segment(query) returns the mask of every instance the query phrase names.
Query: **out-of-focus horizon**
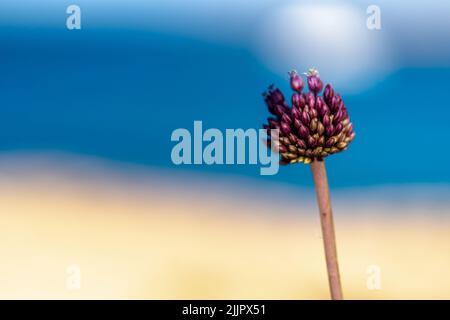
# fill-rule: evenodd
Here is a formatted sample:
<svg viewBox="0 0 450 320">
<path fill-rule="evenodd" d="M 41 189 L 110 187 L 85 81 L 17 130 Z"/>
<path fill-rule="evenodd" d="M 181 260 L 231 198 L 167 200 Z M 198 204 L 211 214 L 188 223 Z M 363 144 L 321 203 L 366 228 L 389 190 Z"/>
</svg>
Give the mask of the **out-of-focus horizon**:
<svg viewBox="0 0 450 320">
<path fill-rule="evenodd" d="M 449 247 L 450 151 L 448 137 L 450 65 L 449 2 L 443 0 L 398 2 L 378 1 L 381 12 L 381 30 L 366 29 L 368 1 L 238 1 L 174 0 L 143 1 L 77 0 L 81 10 L 81 30 L 66 30 L 67 3 L 55 0 L 0 1 L 0 206 L 1 298 L 328 298 L 320 232 L 309 168 L 303 165 L 284 166 L 276 176 L 259 176 L 259 165 L 175 166 L 171 161 L 171 132 L 179 127 L 191 130 L 195 120 L 203 121 L 204 128 L 259 128 L 268 115 L 260 93 L 273 82 L 289 95 L 288 71 L 293 68 L 301 72 L 312 66 L 319 69 L 322 79 L 342 94 L 357 135 L 347 151 L 326 160 L 333 197 L 345 294 L 349 298 L 450 298 Z M 80 265 L 83 273 L 83 289 L 72 291 L 65 288 L 66 268 L 70 264 Z M 382 289 L 368 291 L 366 268 L 372 264 L 382 268 Z"/>
</svg>

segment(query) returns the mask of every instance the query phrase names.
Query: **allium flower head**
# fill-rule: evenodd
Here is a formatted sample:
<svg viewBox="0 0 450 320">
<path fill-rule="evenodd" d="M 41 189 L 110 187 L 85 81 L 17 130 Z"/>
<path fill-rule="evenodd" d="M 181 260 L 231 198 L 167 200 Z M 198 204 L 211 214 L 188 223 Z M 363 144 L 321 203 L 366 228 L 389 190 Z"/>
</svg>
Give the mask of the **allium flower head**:
<svg viewBox="0 0 450 320">
<path fill-rule="evenodd" d="M 309 92 L 302 93 L 303 87 L 303 80 L 297 72 L 293 71 L 289 72 L 291 88 L 295 91 L 291 97 L 291 107 L 287 103 L 283 94 L 279 89 L 271 85 L 263 95 L 269 111 L 273 115 L 263 127 L 268 130 L 268 145 L 281 154 L 281 164 L 296 163 L 310 163 L 315 160 L 321 161 L 326 157 L 331 154 L 346 150 L 348 146 L 355 136 L 346 108 L 339 94 L 335 93 L 330 84 L 325 85 L 322 96 L 319 95 L 323 88 L 323 83 L 316 69 L 310 69 L 306 75 Z M 278 145 L 272 145 L 270 129 L 279 129 L 279 141 Z"/>
</svg>

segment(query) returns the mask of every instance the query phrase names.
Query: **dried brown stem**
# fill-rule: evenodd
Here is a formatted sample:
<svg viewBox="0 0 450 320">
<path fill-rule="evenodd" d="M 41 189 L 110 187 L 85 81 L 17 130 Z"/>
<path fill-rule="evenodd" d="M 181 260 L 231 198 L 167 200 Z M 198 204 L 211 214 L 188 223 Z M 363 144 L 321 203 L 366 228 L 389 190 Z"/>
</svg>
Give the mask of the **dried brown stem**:
<svg viewBox="0 0 450 320">
<path fill-rule="evenodd" d="M 342 300 L 343 298 L 339 272 L 338 261 L 334 228 L 331 203 L 324 161 L 313 161 L 311 164 L 311 169 L 314 181 L 318 204 L 320 212 L 320 216 L 325 253 L 331 297 L 334 300 Z"/>
</svg>

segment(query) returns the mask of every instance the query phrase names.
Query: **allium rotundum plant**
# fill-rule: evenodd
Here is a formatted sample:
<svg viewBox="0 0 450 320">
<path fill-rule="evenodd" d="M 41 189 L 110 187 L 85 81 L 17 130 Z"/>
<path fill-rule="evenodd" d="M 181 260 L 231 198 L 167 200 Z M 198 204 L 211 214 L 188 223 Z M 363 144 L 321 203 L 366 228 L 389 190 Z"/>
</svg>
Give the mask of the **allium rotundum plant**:
<svg viewBox="0 0 450 320">
<path fill-rule="evenodd" d="M 294 92 L 291 97 L 291 106 L 290 108 L 281 91 L 277 88 L 270 86 L 268 91 L 263 94 L 269 111 L 274 116 L 267 119 L 269 123 L 263 126 L 267 129 L 279 129 L 279 139 L 280 143 L 278 147 L 281 157 L 281 164 L 302 163 L 308 164 L 315 160 L 321 161 L 329 155 L 340 152 L 346 149 L 355 136 L 346 108 L 340 95 L 335 93 L 331 85 L 327 84 L 321 97 L 320 94 L 323 87 L 323 83 L 316 69 L 310 69 L 307 75 L 307 84 L 310 92 L 302 93 L 305 84 L 299 74 L 295 71 L 289 72 L 291 87 Z M 270 130 L 268 143 L 270 143 Z"/>
<path fill-rule="evenodd" d="M 310 164 L 315 186 L 320 214 L 327 268 L 331 295 L 332 299 L 343 299 L 340 280 L 331 204 L 327 179 L 324 162 L 325 158 L 332 154 L 346 150 L 349 145 L 355 137 L 348 113 L 341 96 L 335 92 L 329 83 L 323 89 L 323 83 L 316 69 L 310 69 L 306 74 L 306 81 L 309 92 L 303 92 L 305 86 L 302 77 L 295 71 L 290 72 L 290 85 L 293 91 L 291 98 L 291 105 L 289 105 L 281 91 L 272 85 L 263 95 L 269 111 L 273 116 L 268 118 L 268 123 L 263 126 L 268 131 L 267 144 L 274 150 L 280 153 L 280 164 L 294 164 L 299 163 Z M 273 130 L 269 129 L 276 129 L 277 137 L 271 137 Z"/>
</svg>

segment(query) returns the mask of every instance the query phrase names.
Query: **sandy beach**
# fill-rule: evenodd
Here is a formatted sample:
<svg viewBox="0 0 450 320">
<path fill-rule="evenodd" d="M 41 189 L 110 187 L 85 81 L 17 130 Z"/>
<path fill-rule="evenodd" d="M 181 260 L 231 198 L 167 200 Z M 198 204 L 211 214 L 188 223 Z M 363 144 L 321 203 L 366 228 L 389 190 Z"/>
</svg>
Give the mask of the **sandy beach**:
<svg viewBox="0 0 450 320">
<path fill-rule="evenodd" d="M 239 186 L 227 185 L 222 193 L 205 181 L 191 186 L 160 175 L 150 175 L 148 179 L 115 175 L 114 170 L 92 166 L 90 171 L 81 166 L 69 170 L 63 165 L 55 169 L 55 163 L 9 161 L 0 163 L 0 299 L 92 299 L 96 298 L 117 299 L 328 299 L 328 291 L 318 215 L 313 199 L 307 194 L 283 203 L 278 195 L 244 193 Z M 447 203 L 420 200 L 395 204 L 366 195 L 352 200 L 338 193 L 334 198 L 338 248 L 345 298 L 354 299 L 450 299 L 450 209 Z M 73 287 L 74 275 L 79 284 Z"/>
</svg>

